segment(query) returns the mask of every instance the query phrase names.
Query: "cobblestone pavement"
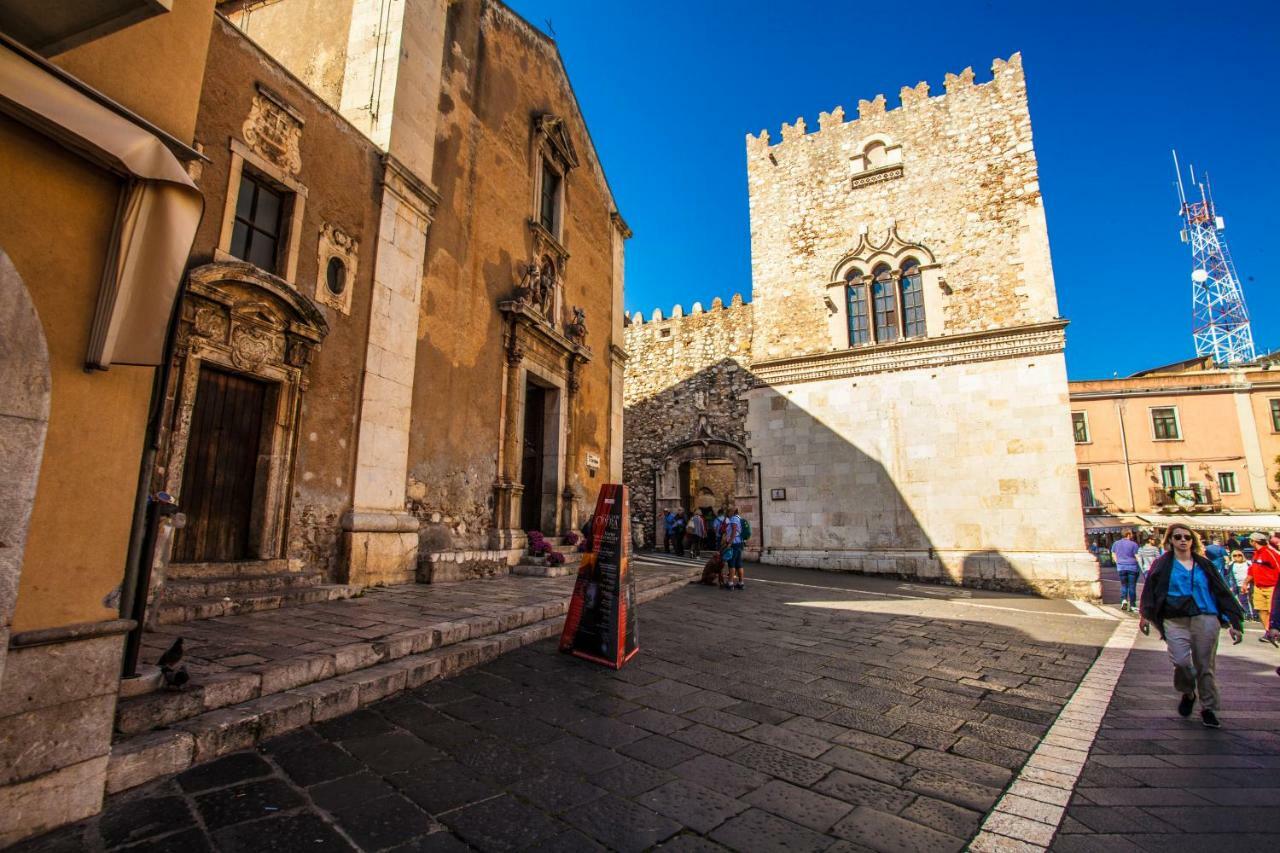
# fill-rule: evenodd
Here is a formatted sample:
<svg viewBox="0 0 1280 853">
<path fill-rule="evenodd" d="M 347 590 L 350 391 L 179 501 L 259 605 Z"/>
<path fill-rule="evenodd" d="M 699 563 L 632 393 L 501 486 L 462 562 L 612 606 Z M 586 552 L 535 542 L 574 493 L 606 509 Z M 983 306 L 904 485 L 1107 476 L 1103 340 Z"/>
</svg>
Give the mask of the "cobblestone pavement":
<svg viewBox="0 0 1280 853">
<path fill-rule="evenodd" d="M 110 799 L 102 816 L 27 845 L 26 850 L 234 851 L 419 850 L 772 850 L 961 850 L 1054 718 L 1114 628 L 1114 620 L 1089 616 L 1065 602 L 935 589 L 804 571 L 759 569 L 740 593 L 692 585 L 640 609 L 641 653 L 619 673 L 557 653 L 551 641 L 528 646 L 454 679 L 439 682 Z"/>
<path fill-rule="evenodd" d="M 1232 646 L 1224 632 L 1217 659 L 1223 729 L 1212 731 L 1201 726 L 1197 713 L 1187 720 L 1177 716 L 1170 661 L 1158 636 L 1137 637 L 1052 849 L 1056 851 L 1123 851 L 1280 850 L 1280 680 L 1275 671 L 1280 655 L 1271 645 L 1257 641 L 1262 631 L 1251 622 L 1242 645 Z"/>
</svg>

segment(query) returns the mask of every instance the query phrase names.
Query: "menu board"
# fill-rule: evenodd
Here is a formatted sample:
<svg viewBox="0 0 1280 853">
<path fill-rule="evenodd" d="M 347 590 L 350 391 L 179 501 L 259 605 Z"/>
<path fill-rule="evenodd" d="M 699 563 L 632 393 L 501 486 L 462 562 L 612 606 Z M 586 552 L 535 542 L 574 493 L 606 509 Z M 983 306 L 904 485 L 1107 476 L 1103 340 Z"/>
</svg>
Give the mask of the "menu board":
<svg viewBox="0 0 1280 853">
<path fill-rule="evenodd" d="M 605 484 L 601 488 L 586 539 L 591 549 L 583 556 L 559 647 L 561 651 L 619 669 L 638 652 L 638 633 L 635 603 L 635 583 L 629 567 L 630 517 L 626 487 L 619 484 Z"/>
</svg>

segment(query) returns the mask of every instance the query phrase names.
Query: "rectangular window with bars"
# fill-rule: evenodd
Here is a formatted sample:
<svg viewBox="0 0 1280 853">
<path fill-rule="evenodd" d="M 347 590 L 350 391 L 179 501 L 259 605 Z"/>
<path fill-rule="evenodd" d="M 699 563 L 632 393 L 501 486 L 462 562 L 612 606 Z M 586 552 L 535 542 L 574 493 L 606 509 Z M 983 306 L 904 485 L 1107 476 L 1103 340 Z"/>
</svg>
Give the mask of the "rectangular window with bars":
<svg viewBox="0 0 1280 853">
<path fill-rule="evenodd" d="M 851 285 L 847 287 L 849 342 L 851 346 L 865 344 L 871 342 L 869 309 L 866 293 L 866 285 Z"/>
<path fill-rule="evenodd" d="M 1080 444 L 1085 443 L 1089 443 L 1090 439 L 1087 416 L 1085 412 L 1071 412 L 1072 422 L 1075 443 Z"/>
<path fill-rule="evenodd" d="M 1176 407 L 1161 407 L 1151 409 L 1154 438 L 1158 440 L 1176 440 L 1181 438 Z"/>
<path fill-rule="evenodd" d="M 1217 474 L 1218 485 L 1220 493 L 1225 494 L 1235 494 L 1238 492 L 1235 472 L 1231 471 L 1224 471 Z"/>
<path fill-rule="evenodd" d="M 282 234 L 282 227 L 287 196 L 246 170 L 242 172 L 236 203 L 230 251 L 231 254 L 270 273 L 277 273 L 278 250 Z"/>
<path fill-rule="evenodd" d="M 1274 432 L 1280 432 L 1280 399 L 1272 399 L 1269 401 L 1272 426 Z"/>
</svg>

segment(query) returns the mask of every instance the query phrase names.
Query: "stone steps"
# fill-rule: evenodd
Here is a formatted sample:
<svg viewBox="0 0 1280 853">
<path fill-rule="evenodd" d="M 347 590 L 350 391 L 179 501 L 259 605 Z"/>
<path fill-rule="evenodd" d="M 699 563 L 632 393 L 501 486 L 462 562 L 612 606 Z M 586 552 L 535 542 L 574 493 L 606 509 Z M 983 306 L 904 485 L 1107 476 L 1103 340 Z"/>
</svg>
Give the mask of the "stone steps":
<svg viewBox="0 0 1280 853">
<path fill-rule="evenodd" d="M 345 714 L 399 692 L 492 660 L 505 652 L 561 633 L 568 598 L 545 605 L 516 608 L 501 617 L 473 617 L 394 635 L 381 642 L 353 644 L 331 652 L 266 663 L 247 671 L 222 673 L 205 678 L 200 685 L 181 692 L 157 692 L 118 702 L 116 739 L 108 764 L 107 793 L 125 790 L 300 727 Z M 636 578 L 637 599 L 641 604 L 686 586 L 697 569 L 688 572 Z"/>
<path fill-rule="evenodd" d="M 320 586 L 325 578 L 324 572 L 296 572 L 281 574 L 216 576 L 195 578 L 172 578 L 166 581 L 162 595 L 164 603 L 188 603 L 206 599 L 238 598 L 260 594 Z"/>
<path fill-rule="evenodd" d="M 320 584 L 276 591 L 243 595 L 198 599 L 177 602 L 165 601 L 157 607 L 156 618 L 159 624 L 172 624 L 260 611 L 349 598 L 360 591 L 360 587 L 340 584 Z"/>
<path fill-rule="evenodd" d="M 557 566 L 548 565 L 544 562 L 532 562 L 527 555 L 521 558 L 521 562 L 511 567 L 511 574 L 535 577 L 561 577 L 576 574 L 585 554 L 575 551 L 562 551 L 566 562 Z"/>
<path fill-rule="evenodd" d="M 269 560 L 250 560 L 231 562 L 189 563 L 170 563 L 167 575 L 167 581 L 180 580 L 193 580 L 203 578 L 211 578 L 272 575 L 282 575 L 291 573 L 288 559 L 271 559 Z"/>
</svg>

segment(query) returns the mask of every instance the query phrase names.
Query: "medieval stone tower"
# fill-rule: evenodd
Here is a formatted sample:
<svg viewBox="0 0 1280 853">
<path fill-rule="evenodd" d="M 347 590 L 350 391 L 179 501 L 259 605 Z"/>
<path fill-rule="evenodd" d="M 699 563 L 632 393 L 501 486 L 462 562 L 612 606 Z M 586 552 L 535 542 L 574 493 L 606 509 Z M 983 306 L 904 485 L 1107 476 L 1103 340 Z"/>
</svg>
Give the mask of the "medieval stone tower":
<svg viewBox="0 0 1280 853">
<path fill-rule="evenodd" d="M 901 89 L 901 105 L 889 111 L 883 95 L 859 102 L 857 119 L 847 121 L 841 107 L 821 115 L 816 133 L 800 118 L 773 141 L 767 131 L 747 138 L 753 278 L 750 374 L 744 435 L 750 464 L 759 468 L 760 556 L 765 562 L 917 577 L 995 588 L 1030 589 L 1053 595 L 1097 595 L 1097 565 L 1082 549 L 1082 513 L 1076 487 L 1063 349 L 1065 323 L 1058 311 L 1020 55 L 994 61 L 992 81 L 975 85 L 973 69 L 945 76 L 945 94 L 931 97 L 927 83 Z"/>
</svg>

